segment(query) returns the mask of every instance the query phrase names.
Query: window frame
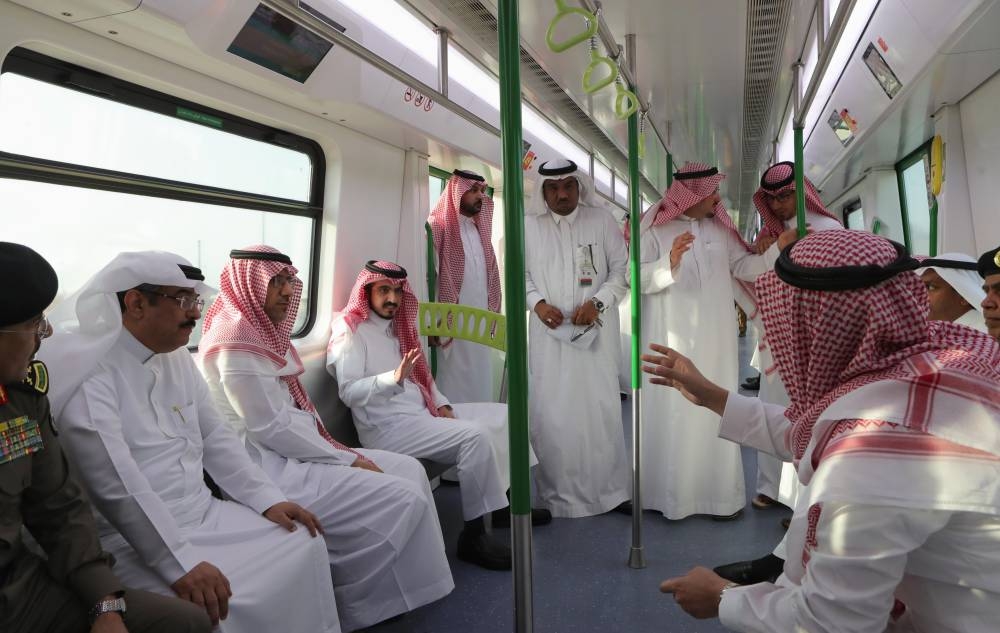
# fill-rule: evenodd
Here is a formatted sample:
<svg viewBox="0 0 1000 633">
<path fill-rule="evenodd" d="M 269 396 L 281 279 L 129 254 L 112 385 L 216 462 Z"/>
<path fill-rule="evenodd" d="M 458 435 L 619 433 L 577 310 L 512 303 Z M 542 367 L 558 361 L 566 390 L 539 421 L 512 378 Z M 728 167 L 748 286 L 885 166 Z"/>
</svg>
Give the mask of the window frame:
<svg viewBox="0 0 1000 633">
<path fill-rule="evenodd" d="M 850 214 L 860 210 L 863 212 L 863 206 L 860 197 L 858 197 L 842 206 L 842 223 L 845 228 L 849 227 L 849 222 L 848 218 Z"/>
<path fill-rule="evenodd" d="M 326 158 L 321 146 L 314 140 L 155 90 L 21 47 L 14 47 L 0 63 L 0 74 L 10 72 L 32 79 L 207 127 L 253 140 L 304 153 L 310 158 L 312 170 L 307 202 L 241 191 L 45 159 L 0 151 L 0 178 L 5 178 L 222 206 L 310 218 L 312 223 L 309 270 L 310 274 L 308 313 L 301 328 L 292 334 L 292 338 L 300 338 L 309 334 L 316 322 L 319 286 L 319 260 L 325 192 Z M 177 115 L 180 108 L 205 117 L 203 121 Z"/>
<path fill-rule="evenodd" d="M 895 168 L 899 198 L 905 247 L 912 252 L 910 228 L 909 210 L 905 188 L 904 174 L 905 170 L 924 160 L 925 155 L 930 161 L 930 148 L 934 138 L 930 138 L 895 164 Z M 930 223 L 929 238 L 929 250 L 936 251 L 936 237 L 937 229 L 936 214 L 933 209 L 928 209 Z M 937 253 L 931 252 L 931 256 Z"/>
</svg>

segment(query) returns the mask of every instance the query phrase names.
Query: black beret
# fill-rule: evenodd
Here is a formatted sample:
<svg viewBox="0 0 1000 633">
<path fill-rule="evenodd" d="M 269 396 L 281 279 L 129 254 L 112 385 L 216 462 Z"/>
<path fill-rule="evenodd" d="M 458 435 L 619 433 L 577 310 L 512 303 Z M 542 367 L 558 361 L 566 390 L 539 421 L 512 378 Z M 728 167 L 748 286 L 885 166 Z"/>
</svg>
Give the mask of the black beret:
<svg viewBox="0 0 1000 633">
<path fill-rule="evenodd" d="M 19 244 L 7 242 L 0 242 L 0 275 L 3 279 L 3 300 L 0 304 L 0 328 L 24 322 L 42 313 L 51 303 L 55 297 L 58 289 L 58 278 L 52 266 L 39 254 L 29 247 Z"/>
<path fill-rule="evenodd" d="M 986 252 L 981 255 L 977 263 L 978 271 L 980 275 L 984 278 L 990 275 L 1000 274 L 1000 246 Z"/>
</svg>

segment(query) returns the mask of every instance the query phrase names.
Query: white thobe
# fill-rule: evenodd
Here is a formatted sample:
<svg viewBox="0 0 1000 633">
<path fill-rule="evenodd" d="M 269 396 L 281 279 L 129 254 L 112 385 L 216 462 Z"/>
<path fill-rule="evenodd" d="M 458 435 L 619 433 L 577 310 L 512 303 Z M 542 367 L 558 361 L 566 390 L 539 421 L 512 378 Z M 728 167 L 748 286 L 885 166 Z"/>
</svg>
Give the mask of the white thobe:
<svg viewBox="0 0 1000 633">
<path fill-rule="evenodd" d="M 214 406 L 207 386 L 185 347 L 166 354 L 154 354 L 124 329 L 115 345 L 70 398 L 57 422 L 65 448 L 99 512 L 98 525 L 103 548 L 116 557 L 115 571 L 126 585 L 173 596 L 170 585 L 203 561 L 213 564 L 229 579 L 232 590 L 228 617 L 218 628 L 225 633 L 257 633 L 261 631 L 336 632 L 340 630 L 323 538 L 312 538 L 302 526 L 292 534 L 260 514 L 286 497 L 247 455 L 245 448 Z M 203 468 L 225 492 L 239 503 L 214 499 L 203 481 Z"/>
<path fill-rule="evenodd" d="M 1000 617 L 1000 518 L 987 514 L 853 503 L 848 499 L 824 501 L 807 567 L 803 565 L 802 554 L 808 526 L 808 510 L 814 501 L 807 499 L 798 504 L 788 531 L 788 551 L 783 574 L 776 584 L 764 583 L 726 590 L 719 608 L 720 622 L 734 631 L 761 633 L 777 631 L 822 631 L 826 633 L 986 633 L 995 631 Z M 785 407 L 761 403 L 759 399 L 730 394 L 720 426 L 720 435 L 789 460 L 785 439 L 790 423 L 784 416 Z M 906 605 L 906 612 L 898 622 L 888 623 L 895 596 Z M 995 473 L 988 486 L 1000 478 L 1000 468 L 994 464 Z M 822 475 L 823 463 L 813 477 Z M 812 488 L 805 488 L 803 494 L 812 495 Z M 836 474 L 827 472 L 827 481 Z M 887 485 L 876 481 L 872 486 Z"/>
<path fill-rule="evenodd" d="M 532 312 L 529 319 L 530 435 L 539 459 L 535 480 L 540 504 L 558 517 L 579 517 L 606 513 L 630 497 L 630 469 L 625 450 L 618 384 L 618 367 L 621 341 L 617 306 L 626 293 L 627 249 L 621 233 L 610 214 L 605 210 L 581 205 L 566 217 L 551 213 L 525 216 L 525 251 L 527 304 L 530 311 L 541 299 L 562 312 L 566 325 L 577 308 L 594 296 L 606 306 L 596 340 L 587 348 L 576 346 L 549 335 L 547 326 Z"/>
<path fill-rule="evenodd" d="M 351 409 L 361 442 L 365 446 L 456 465 L 465 519 L 470 520 L 507 506 L 506 490 L 509 486 L 509 471 L 506 405 L 494 403 L 469 403 L 452 405 L 456 419 L 436 417 L 428 411 L 419 387 L 409 378 L 400 385 L 395 381 L 394 373 L 402 360 L 398 340 L 392 332 L 392 322 L 371 312 L 369 317 L 331 347 L 327 357 L 327 370 L 337 378 L 340 398 Z M 436 407 L 451 404 L 432 382 L 432 394 Z"/>
<path fill-rule="evenodd" d="M 758 466 L 756 492 L 777 500 L 790 508 L 794 508 L 800 485 L 792 465 L 763 452 L 758 452 Z M 763 372 L 769 368 L 758 368 L 761 372 L 761 379 L 759 396 L 762 401 L 768 403 L 781 404 L 787 407 L 790 402 L 782 381 L 775 370 L 769 377 Z M 840 230 L 844 227 L 834 219 L 806 209 L 806 221 L 812 231 Z M 797 228 L 797 216 L 783 223 L 786 230 Z M 760 326 L 759 317 L 754 324 Z"/>
<path fill-rule="evenodd" d="M 641 237 L 642 349 L 646 351 L 651 342 L 667 345 L 691 359 L 709 380 L 734 391 L 738 380 L 737 328 L 735 324 L 733 278 L 751 282 L 772 267 L 779 253 L 776 245 L 760 256 L 749 253 L 730 230 L 711 219 L 695 220 L 683 216 L 645 231 Z M 680 519 L 693 514 L 731 515 L 745 506 L 745 485 L 739 446 L 718 438 L 718 417 L 709 410 L 692 405 L 676 389 L 644 389 L 643 460 L 642 479 L 644 507 L 662 512 L 668 519 Z M 670 251 L 675 237 L 689 230 L 696 237 L 675 271 L 670 268 Z"/>
<path fill-rule="evenodd" d="M 446 596 L 454 588 L 432 494 L 423 466 L 411 457 L 383 451 L 360 449 L 384 471 L 384 475 L 350 465 L 358 458 L 353 452 L 337 449 L 318 433 L 314 415 L 297 407 L 282 376 L 295 373 L 299 367 L 289 350 L 284 368 L 279 369 L 267 358 L 244 351 L 227 350 L 202 359 L 202 368 L 218 408 L 244 442 L 249 454 L 288 497 L 316 514 L 323 527 L 342 628 L 345 632 L 363 628 Z"/>
<path fill-rule="evenodd" d="M 435 381 L 441 391 L 453 403 L 490 402 L 495 400 L 492 360 L 493 356 L 492 348 L 470 341 L 455 339 L 446 347 L 438 349 L 438 366 Z M 458 215 L 464 254 L 464 275 L 458 299 L 459 304 L 488 310 L 487 274 L 486 260 L 478 228 L 473 218 Z M 447 251 L 438 255 L 445 261 L 450 255 Z"/>
<path fill-rule="evenodd" d="M 983 313 L 974 307 L 973 307 L 954 321 L 954 323 L 968 327 L 984 333 L 988 333 L 987 326 L 986 326 Z"/>
</svg>

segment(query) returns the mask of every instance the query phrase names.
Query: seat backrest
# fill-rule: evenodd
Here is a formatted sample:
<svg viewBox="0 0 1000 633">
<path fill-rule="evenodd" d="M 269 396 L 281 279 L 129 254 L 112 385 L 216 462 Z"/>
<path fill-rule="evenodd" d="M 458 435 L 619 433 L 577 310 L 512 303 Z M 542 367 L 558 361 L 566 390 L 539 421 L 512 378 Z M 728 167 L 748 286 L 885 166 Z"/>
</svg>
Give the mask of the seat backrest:
<svg viewBox="0 0 1000 633">
<path fill-rule="evenodd" d="M 326 429 L 336 440 L 351 447 L 361 447 L 350 408 L 339 399 L 339 391 L 336 379 L 327 372 L 325 365 L 325 353 L 305 354 L 302 359 L 306 370 L 300 377 L 302 385 L 315 406 Z"/>
<path fill-rule="evenodd" d="M 420 335 L 462 339 L 488 346 L 506 352 L 506 319 L 504 315 L 471 306 L 447 303 L 421 302 L 418 311 L 418 329 Z"/>
</svg>

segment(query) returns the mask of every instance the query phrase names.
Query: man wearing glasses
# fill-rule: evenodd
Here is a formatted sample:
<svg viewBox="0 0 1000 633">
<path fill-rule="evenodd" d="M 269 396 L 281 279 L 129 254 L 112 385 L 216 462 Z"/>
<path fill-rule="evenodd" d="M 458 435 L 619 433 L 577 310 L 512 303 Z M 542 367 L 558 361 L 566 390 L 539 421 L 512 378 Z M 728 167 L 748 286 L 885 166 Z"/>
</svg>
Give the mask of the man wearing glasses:
<svg viewBox="0 0 1000 633">
<path fill-rule="evenodd" d="M 185 347 L 200 315 L 201 297 L 211 291 L 200 271 L 177 254 L 149 251 L 119 254 L 76 293 L 55 308 L 51 316 L 55 334 L 44 355 L 52 370 L 52 409 L 57 428 L 100 514 L 97 518 L 103 546 L 116 557 L 121 578 L 130 585 L 162 594 L 175 594 L 204 608 L 218 629 L 226 633 L 266 631 L 333 632 L 340 631 L 324 544 L 316 517 L 286 498 L 251 458 L 212 401 L 209 389 Z M 203 481 L 205 470 L 233 502 L 214 498 Z"/>
<path fill-rule="evenodd" d="M 0 242 L 0 271 L 6 280 L 5 300 L 0 309 L 0 508 L 0 603 L 0 630 L 16 633 L 50 633 L 65 632 L 120 633 L 126 631 L 156 633 L 208 632 L 211 627 L 206 612 L 189 603 L 137 590 L 126 591 L 112 571 L 110 557 L 101 550 L 90 505 L 74 476 L 69 471 L 51 422 L 47 397 L 48 375 L 43 363 L 31 359 L 52 330 L 42 311 L 54 300 L 58 285 L 56 274 L 47 261 L 34 250 L 19 244 Z M 49 556 L 47 562 L 27 550 L 22 539 L 22 528 L 32 535 Z"/>
<path fill-rule="evenodd" d="M 295 323 L 303 287 L 290 258 L 270 246 L 258 245 L 232 251 L 219 279 L 220 294 L 205 316 L 199 353 L 202 369 L 219 409 L 240 436 L 251 456 L 289 497 L 316 512 L 323 527 L 341 622 L 345 631 L 364 628 L 446 596 L 454 588 L 430 487 L 423 466 L 413 457 L 385 451 L 349 448 L 330 436 L 298 377 L 306 370 L 290 338 Z"/>
</svg>

